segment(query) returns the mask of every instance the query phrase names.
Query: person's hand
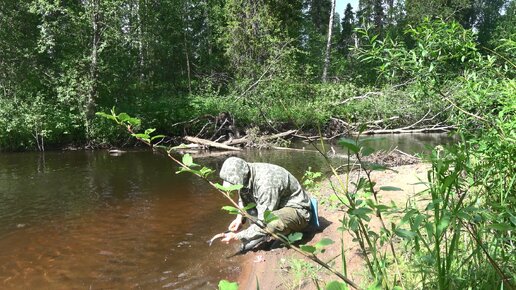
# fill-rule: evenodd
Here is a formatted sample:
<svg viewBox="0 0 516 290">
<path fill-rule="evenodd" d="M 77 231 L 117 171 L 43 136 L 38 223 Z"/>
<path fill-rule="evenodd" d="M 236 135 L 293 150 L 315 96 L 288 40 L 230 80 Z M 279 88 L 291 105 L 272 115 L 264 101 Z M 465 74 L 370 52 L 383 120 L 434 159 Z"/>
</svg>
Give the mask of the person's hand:
<svg viewBox="0 0 516 290">
<path fill-rule="evenodd" d="M 241 215 L 237 215 L 237 217 L 231 223 L 228 228 L 229 231 L 234 232 L 238 231 L 242 225 L 242 217 Z"/>
<path fill-rule="evenodd" d="M 238 238 L 237 238 L 235 233 L 233 232 L 227 232 L 229 233 L 225 233 L 224 236 L 221 240 L 221 241 L 226 243 L 227 245 L 230 241 L 234 240 L 238 240 Z"/>
</svg>

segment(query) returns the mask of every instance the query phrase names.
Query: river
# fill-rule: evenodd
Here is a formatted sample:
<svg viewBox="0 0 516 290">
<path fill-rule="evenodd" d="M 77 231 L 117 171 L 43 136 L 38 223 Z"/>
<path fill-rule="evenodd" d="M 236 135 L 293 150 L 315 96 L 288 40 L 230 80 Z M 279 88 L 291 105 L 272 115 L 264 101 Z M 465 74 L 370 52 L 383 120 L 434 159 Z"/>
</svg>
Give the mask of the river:
<svg viewBox="0 0 516 290">
<path fill-rule="evenodd" d="M 239 245 L 215 243 L 210 247 L 207 242 L 211 236 L 224 230 L 233 218 L 219 209 L 228 203 L 204 181 L 190 174 L 174 174 L 178 167 L 164 156 L 148 151 L 129 151 L 118 156 L 110 155 L 106 150 L 33 153 L 0 153 L 0 289 L 216 289 L 219 279 L 235 280 L 240 272 L 242 256 L 228 257 L 237 251 Z M 236 155 L 252 162 L 269 162 L 284 166 L 300 179 L 306 169 L 324 170 L 324 161 L 317 153 L 270 150 L 246 150 Z M 452 141 L 449 136 L 437 134 L 418 134 L 414 135 L 391 135 L 384 139 L 371 139 L 369 145 L 386 150 L 396 147 L 408 153 L 428 151 L 430 147 Z M 225 157 L 205 157 L 195 161 L 218 171 L 213 177 L 215 181 L 219 170 Z M 296 142 L 292 147 L 308 149 L 310 145 Z"/>
</svg>

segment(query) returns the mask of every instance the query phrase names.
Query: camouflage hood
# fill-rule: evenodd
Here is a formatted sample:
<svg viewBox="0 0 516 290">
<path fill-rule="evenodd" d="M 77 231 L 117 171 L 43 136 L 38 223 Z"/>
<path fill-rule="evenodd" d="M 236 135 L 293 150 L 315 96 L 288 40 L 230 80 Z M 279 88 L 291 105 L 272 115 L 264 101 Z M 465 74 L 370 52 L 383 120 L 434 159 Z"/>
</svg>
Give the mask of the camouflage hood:
<svg viewBox="0 0 516 290">
<path fill-rule="evenodd" d="M 226 159 L 222 166 L 221 170 L 219 175 L 221 179 L 232 184 L 241 184 L 245 187 L 249 186 L 248 185 L 250 173 L 250 167 L 247 162 L 240 158 L 235 157 L 231 157 Z"/>
</svg>

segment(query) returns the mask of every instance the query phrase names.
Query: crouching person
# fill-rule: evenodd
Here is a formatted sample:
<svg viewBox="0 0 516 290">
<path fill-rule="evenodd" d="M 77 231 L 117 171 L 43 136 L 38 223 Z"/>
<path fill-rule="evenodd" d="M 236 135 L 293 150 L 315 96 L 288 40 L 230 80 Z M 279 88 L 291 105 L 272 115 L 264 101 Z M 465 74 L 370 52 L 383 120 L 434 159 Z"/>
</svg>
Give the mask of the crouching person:
<svg viewBox="0 0 516 290">
<path fill-rule="evenodd" d="M 264 163 L 249 163 L 240 158 L 230 157 L 224 162 L 220 172 L 220 177 L 224 182 L 224 186 L 239 184 L 243 185 L 239 192 L 239 206 L 244 207 L 251 203 L 256 204 L 254 214 L 263 225 L 265 211 L 269 210 L 278 218 L 265 225 L 271 233 L 286 235 L 292 232 L 302 231 L 308 227 L 311 218 L 310 203 L 310 198 L 293 175 L 285 169 L 276 165 Z M 251 224 L 247 229 L 238 232 L 245 219 L 239 214 L 231 223 L 228 228 L 228 232 L 224 234 L 222 241 L 228 243 L 234 240 L 240 240 L 242 244 L 241 250 L 244 251 L 252 249 L 266 241 L 269 237 L 268 233 L 255 224 Z"/>
</svg>

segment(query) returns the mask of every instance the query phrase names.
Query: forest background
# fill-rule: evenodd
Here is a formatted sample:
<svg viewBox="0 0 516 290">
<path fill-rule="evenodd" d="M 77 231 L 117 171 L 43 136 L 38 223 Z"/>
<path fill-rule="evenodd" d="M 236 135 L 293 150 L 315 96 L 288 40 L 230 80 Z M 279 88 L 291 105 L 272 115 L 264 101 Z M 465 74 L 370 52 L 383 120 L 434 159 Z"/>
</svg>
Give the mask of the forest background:
<svg viewBox="0 0 516 290">
<path fill-rule="evenodd" d="M 516 3 L 510 0 L 361 0 L 358 7 L 347 6 L 342 16 L 335 12 L 335 0 L 256 1 L 216 0 L 155 1 L 151 0 L 78 0 L 74 1 L 40 0 L 6 1 L 0 2 L 0 150 L 42 150 L 46 148 L 89 147 L 124 144 L 128 140 L 126 134 L 93 113 L 114 107 L 142 119 L 145 126 L 171 136 L 195 134 L 210 138 L 214 126 L 203 127 L 223 112 L 229 112 L 237 128 L 242 133 L 249 128 L 257 128 L 264 132 L 277 132 L 291 128 L 333 135 L 351 130 L 349 125 L 378 121 L 382 128 L 414 127 L 458 124 L 457 104 L 472 114 L 496 103 L 490 96 L 493 84 L 482 93 L 465 91 L 464 79 L 512 79 L 511 65 L 514 60 L 514 46 Z"/>
<path fill-rule="evenodd" d="M 216 136 L 218 117 L 223 111 L 231 116 L 234 133 L 274 133 L 294 128 L 306 133 L 333 137 L 354 131 L 398 128 L 411 129 L 443 127 L 457 131 L 457 144 L 449 149 L 436 148 L 429 158 L 432 164 L 424 210 L 419 204 L 408 205 L 405 210 L 359 201 L 358 192 L 348 195 L 347 186 L 343 191 L 351 208 L 343 217 L 343 228 L 355 233 L 366 257 L 371 257 L 370 277 L 386 289 L 397 289 L 400 280 L 409 289 L 515 289 L 516 171 L 514 159 L 516 149 L 516 0 L 360 0 L 358 7 L 347 6 L 342 16 L 335 13 L 335 0 L 195 0 L 173 1 L 141 0 L 68 0 L 0 0 L 0 151 L 134 145 L 124 128 L 94 114 L 111 110 L 127 113 L 111 117 L 122 122 L 137 122 L 128 115 L 138 117 L 147 135 L 154 132 L 171 136 L 197 135 L 208 139 Z M 378 255 L 375 246 L 394 241 L 394 235 L 403 239 L 403 255 L 410 271 L 390 271 L 390 267 L 398 264 L 397 256 Z M 376 233 L 361 224 L 387 210 L 405 214 L 399 223 Z M 347 149 L 358 155 L 366 153 L 355 144 L 345 142 Z M 375 195 L 373 182 L 359 181 L 367 193 Z"/>
</svg>

